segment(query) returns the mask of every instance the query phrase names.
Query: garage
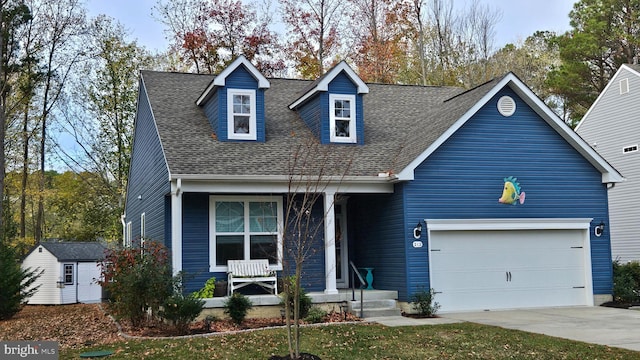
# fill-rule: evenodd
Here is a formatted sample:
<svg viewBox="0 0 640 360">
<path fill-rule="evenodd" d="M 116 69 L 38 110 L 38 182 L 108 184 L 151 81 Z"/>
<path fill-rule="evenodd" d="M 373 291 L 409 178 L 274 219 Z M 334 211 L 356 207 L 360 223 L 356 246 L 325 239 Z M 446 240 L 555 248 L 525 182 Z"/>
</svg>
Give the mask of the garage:
<svg viewBox="0 0 640 360">
<path fill-rule="evenodd" d="M 590 219 L 506 219 L 498 220 L 428 220 L 431 286 L 436 292 L 435 301 L 441 304 L 441 312 L 562 306 L 593 305 L 589 237 L 588 231 Z"/>
</svg>

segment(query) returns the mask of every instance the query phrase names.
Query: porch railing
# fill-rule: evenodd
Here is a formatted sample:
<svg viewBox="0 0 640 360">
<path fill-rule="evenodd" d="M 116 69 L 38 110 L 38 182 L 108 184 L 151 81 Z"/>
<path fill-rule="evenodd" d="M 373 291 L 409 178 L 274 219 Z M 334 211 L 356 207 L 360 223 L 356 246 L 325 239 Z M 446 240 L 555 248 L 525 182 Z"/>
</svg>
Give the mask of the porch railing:
<svg viewBox="0 0 640 360">
<path fill-rule="evenodd" d="M 360 288 L 360 317 L 363 318 L 363 290 L 366 285 L 366 283 L 362 276 L 352 261 L 349 261 L 350 267 L 351 279 L 352 301 L 355 301 L 355 276 L 357 275 L 360 285 L 359 290 Z"/>
</svg>

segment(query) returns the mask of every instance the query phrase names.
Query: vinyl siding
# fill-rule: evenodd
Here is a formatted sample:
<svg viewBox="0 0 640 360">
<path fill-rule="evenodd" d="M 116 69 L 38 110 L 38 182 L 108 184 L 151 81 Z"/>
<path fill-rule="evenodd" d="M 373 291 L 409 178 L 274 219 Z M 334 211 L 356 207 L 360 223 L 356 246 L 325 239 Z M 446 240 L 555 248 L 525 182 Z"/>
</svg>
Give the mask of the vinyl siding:
<svg viewBox="0 0 640 360">
<path fill-rule="evenodd" d="M 320 138 L 321 128 L 322 111 L 321 106 L 321 95 L 316 95 L 310 100 L 305 103 L 302 107 L 297 110 L 301 118 L 309 128 L 316 137 Z"/>
<path fill-rule="evenodd" d="M 374 288 L 378 289 L 397 290 L 401 298 L 406 298 L 407 290 L 407 277 L 413 276 L 407 267 L 406 256 L 406 245 L 403 235 L 403 231 L 406 226 L 403 212 L 404 192 L 402 185 L 397 185 L 394 194 L 376 195 L 357 195 L 349 198 L 349 205 L 351 209 L 349 223 L 350 234 L 354 247 L 349 249 L 349 255 L 357 267 L 374 267 Z"/>
<path fill-rule="evenodd" d="M 217 136 L 221 136 L 221 130 L 219 127 L 223 124 L 225 128 L 224 133 L 225 135 L 227 131 L 226 126 L 226 122 L 220 120 L 220 116 L 219 112 L 220 108 L 219 95 L 220 92 L 216 90 L 214 92 L 203 106 L 203 109 L 209 123 L 213 132 Z"/>
<path fill-rule="evenodd" d="M 511 90 L 505 89 L 495 96 L 414 171 L 416 180 L 404 185 L 405 210 L 404 244 L 413 243 L 412 229 L 420 219 L 525 218 L 594 218 L 591 231 L 591 242 L 594 294 L 610 294 L 612 286 L 609 238 L 607 233 L 598 238 L 593 235 L 593 227 L 601 221 L 607 222 L 607 194 L 606 185 L 601 183 L 601 174 L 537 115 Z M 420 285 L 429 287 L 427 241 L 423 235 L 424 247 L 419 249 L 407 248 L 407 265 L 410 293 Z M 498 203 L 504 183 L 502 178 L 516 176 L 526 194 L 525 205 L 505 205 Z M 517 105 L 516 113 L 510 117 L 502 117 L 496 109 L 497 100 L 504 94 L 515 98 Z"/>
<path fill-rule="evenodd" d="M 140 239 L 140 215 L 145 212 L 146 232 L 146 237 L 165 244 L 165 195 L 170 192 L 169 175 L 161 144 L 147 98 L 144 86 L 141 81 L 137 113 L 134 128 L 134 137 L 125 208 L 126 222 L 132 221 L 132 239 Z"/>
<path fill-rule="evenodd" d="M 638 124 L 640 113 L 640 76 L 622 67 L 575 131 L 583 138 L 625 177 L 626 181 L 616 184 L 609 192 L 610 222 L 612 258 L 624 262 L 640 259 L 640 200 L 640 151 L 623 154 L 623 148 L 632 145 L 640 145 L 640 128 Z M 619 82 L 623 79 L 627 79 L 629 83 L 629 92 L 621 95 Z"/>
<path fill-rule="evenodd" d="M 251 74 L 244 66 L 240 66 L 227 77 L 225 81 L 225 87 L 216 92 L 219 94 L 218 99 L 218 139 L 222 141 L 248 141 L 246 140 L 240 140 L 228 139 L 227 118 L 228 113 L 227 104 L 227 89 L 250 89 L 256 91 L 256 142 L 264 142 L 266 137 L 265 130 L 264 93 L 265 89 L 259 89 L 257 80 Z"/>
<path fill-rule="evenodd" d="M 187 292 L 192 292 L 200 289 L 209 278 L 213 276 L 221 280 L 226 280 L 227 276 L 226 273 L 209 273 L 209 195 L 200 193 L 183 193 L 183 270 L 187 277 L 187 284 L 186 288 Z"/>
<path fill-rule="evenodd" d="M 343 71 L 330 82 L 328 89 L 330 94 L 341 94 L 356 95 L 356 122 L 357 144 L 364 145 L 364 134 L 363 111 L 363 104 L 362 95 L 357 94 L 357 87 Z M 321 138 L 322 143 L 326 144 L 330 143 L 329 124 L 329 118 L 330 114 L 328 114 L 329 102 L 328 94 L 324 94 L 326 99 L 323 103 L 327 108 L 325 117 L 323 117 L 322 137 Z"/>
<path fill-rule="evenodd" d="M 24 269 L 29 268 L 32 270 L 37 269 L 44 270 L 43 274 L 37 279 L 33 286 L 41 285 L 34 295 L 28 299 L 28 304 L 61 304 L 61 289 L 57 288 L 57 283 L 61 278 L 61 266 L 56 257 L 46 249 L 42 248 L 41 254 L 36 247 L 24 260 L 22 266 Z"/>
</svg>

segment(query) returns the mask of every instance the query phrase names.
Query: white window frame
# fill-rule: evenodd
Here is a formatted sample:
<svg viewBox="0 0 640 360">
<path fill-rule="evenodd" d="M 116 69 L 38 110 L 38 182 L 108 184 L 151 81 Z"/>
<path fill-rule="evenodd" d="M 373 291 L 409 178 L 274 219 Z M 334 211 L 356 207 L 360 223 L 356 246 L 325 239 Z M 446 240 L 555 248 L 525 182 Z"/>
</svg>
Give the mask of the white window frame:
<svg viewBox="0 0 640 360">
<path fill-rule="evenodd" d="M 130 221 L 126 223 L 126 229 L 125 233 L 124 246 L 128 248 L 130 248 L 132 244 L 132 222 Z"/>
<path fill-rule="evenodd" d="M 275 202 L 277 207 L 277 228 L 276 232 L 277 238 L 277 263 L 269 265 L 270 270 L 282 270 L 283 244 L 282 234 L 283 224 L 283 201 L 282 197 L 274 196 L 217 196 L 211 195 L 209 203 L 209 256 L 210 272 L 227 272 L 227 265 L 216 266 L 216 202 L 245 202 L 244 213 L 245 220 L 249 217 L 249 207 L 247 204 L 253 202 Z M 244 241 L 244 259 L 250 259 L 250 235 L 252 234 L 249 230 L 249 221 L 245 221 Z"/>
<path fill-rule="evenodd" d="M 74 264 L 71 264 L 67 263 L 63 265 L 62 269 L 63 273 L 62 275 L 63 279 L 63 283 L 66 285 L 73 285 L 75 282 L 75 268 Z M 72 273 L 68 274 L 71 276 L 71 280 L 67 282 L 67 269 L 70 268 Z"/>
<path fill-rule="evenodd" d="M 356 126 L 356 121 L 357 117 L 356 110 L 356 95 L 336 94 L 329 94 L 329 114 L 330 124 L 329 128 L 330 136 L 330 142 L 341 143 L 357 143 Z M 348 119 L 335 116 L 335 102 L 338 100 L 348 100 L 350 105 L 349 128 L 349 137 L 340 137 L 335 135 L 336 120 L 343 120 Z"/>
<path fill-rule="evenodd" d="M 256 91 L 251 89 L 227 89 L 227 121 L 228 139 L 241 140 L 257 140 L 256 119 Z M 250 97 L 249 131 L 247 134 L 236 134 L 234 131 L 234 122 L 233 99 L 234 95 L 246 95 Z"/>
<path fill-rule="evenodd" d="M 620 85 L 620 94 L 622 95 L 628 93 L 629 93 L 629 83 L 628 78 L 623 78 L 625 79 L 621 79 L 619 83 Z"/>
<path fill-rule="evenodd" d="M 638 152 L 639 148 L 638 144 L 634 144 L 632 145 L 631 145 L 623 147 L 623 154 L 627 154 L 631 153 Z"/>
</svg>

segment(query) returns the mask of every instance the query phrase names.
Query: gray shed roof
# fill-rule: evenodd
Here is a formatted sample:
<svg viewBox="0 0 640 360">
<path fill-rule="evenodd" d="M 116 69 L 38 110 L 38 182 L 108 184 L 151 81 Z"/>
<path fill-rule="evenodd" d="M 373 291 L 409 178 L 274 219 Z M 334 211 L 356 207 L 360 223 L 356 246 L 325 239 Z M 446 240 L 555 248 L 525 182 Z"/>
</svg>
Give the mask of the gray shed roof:
<svg viewBox="0 0 640 360">
<path fill-rule="evenodd" d="M 171 175 L 248 175 L 279 176 L 291 174 L 289 163 L 296 148 L 317 140 L 295 111 L 289 109 L 288 105 L 297 98 L 302 91 L 310 85 L 311 81 L 287 79 L 269 79 L 271 86 L 265 93 L 266 143 L 218 141 L 202 109 L 194 103 L 215 76 L 213 75 L 142 71 L 141 76 L 153 113 Z M 364 96 L 364 145 L 323 145 L 329 159 L 325 164 L 337 164 L 324 169 L 326 175 L 375 176 L 381 172 L 397 173 L 403 169 L 422 152 L 491 89 L 498 81 L 493 81 L 468 91 L 454 87 L 392 85 L 380 84 L 367 84 L 371 91 Z M 338 166 L 343 159 L 351 159 L 349 168 L 346 174 Z M 326 170 L 335 172 L 327 175 Z"/>
<path fill-rule="evenodd" d="M 34 250 L 38 248 L 38 246 L 42 246 L 50 252 L 60 261 L 94 261 L 103 259 L 106 247 L 102 243 L 94 242 L 42 242 L 34 248 Z"/>
</svg>

